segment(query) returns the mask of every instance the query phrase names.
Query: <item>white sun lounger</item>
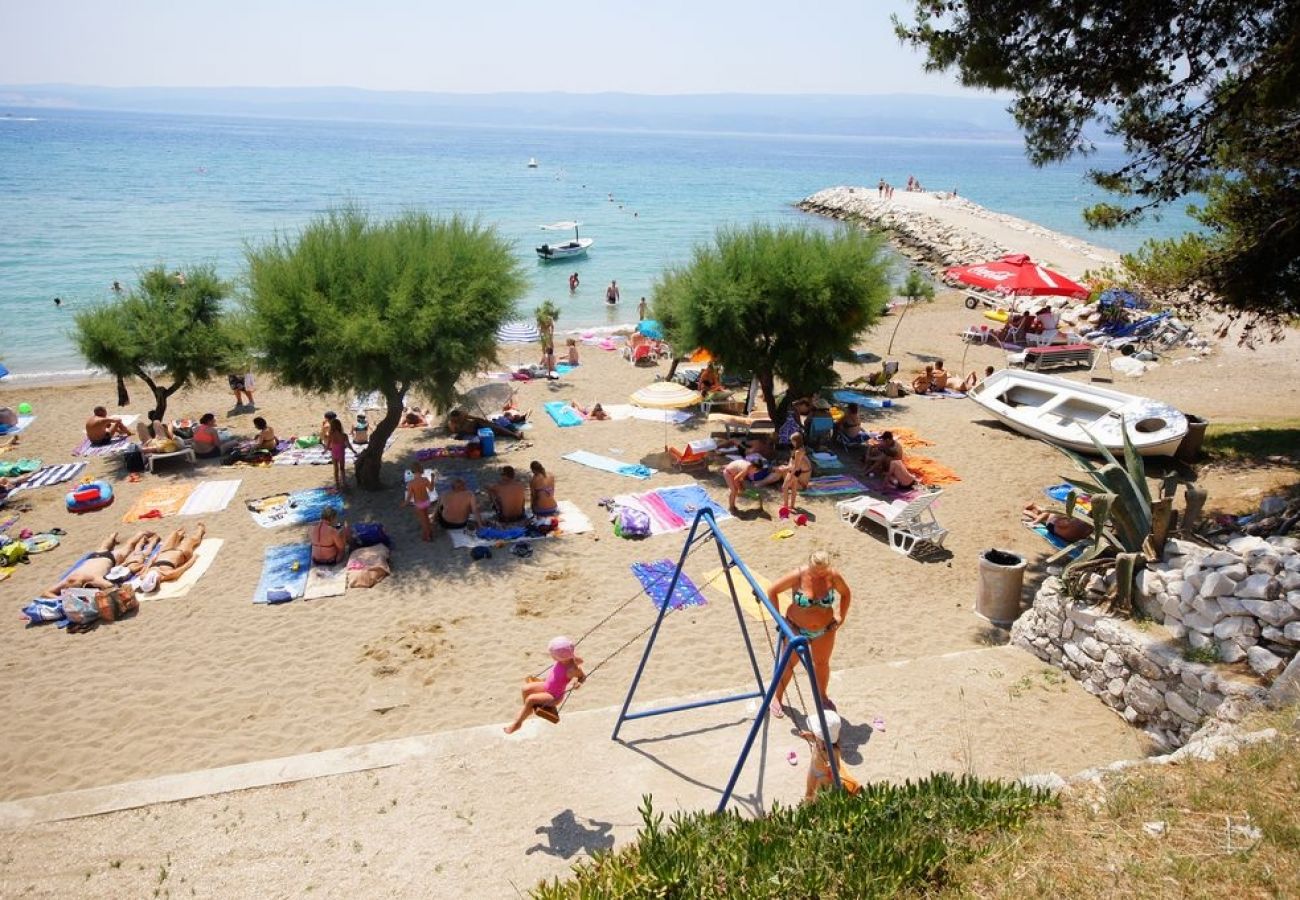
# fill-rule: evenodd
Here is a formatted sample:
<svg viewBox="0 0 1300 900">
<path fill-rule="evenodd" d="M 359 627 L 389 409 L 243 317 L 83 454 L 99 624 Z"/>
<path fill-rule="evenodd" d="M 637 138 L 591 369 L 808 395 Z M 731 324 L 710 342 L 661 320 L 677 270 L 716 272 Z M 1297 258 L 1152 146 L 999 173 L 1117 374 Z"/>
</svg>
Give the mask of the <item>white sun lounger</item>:
<svg viewBox="0 0 1300 900">
<path fill-rule="evenodd" d="M 927 541 L 941 547 L 948 531 L 940 526 L 931 507 L 943 491 L 932 491 L 909 501 L 901 500 L 887 501 L 863 495 L 839 502 L 836 507 L 842 521 L 855 528 L 864 520 L 885 527 L 891 550 L 909 556 L 919 541 Z"/>
<path fill-rule="evenodd" d="M 175 451 L 164 453 L 148 453 L 144 454 L 147 468 L 150 473 L 155 472 L 155 465 L 158 461 L 165 460 L 183 459 L 190 464 L 196 464 L 196 455 L 194 449 L 188 445 Z"/>
</svg>

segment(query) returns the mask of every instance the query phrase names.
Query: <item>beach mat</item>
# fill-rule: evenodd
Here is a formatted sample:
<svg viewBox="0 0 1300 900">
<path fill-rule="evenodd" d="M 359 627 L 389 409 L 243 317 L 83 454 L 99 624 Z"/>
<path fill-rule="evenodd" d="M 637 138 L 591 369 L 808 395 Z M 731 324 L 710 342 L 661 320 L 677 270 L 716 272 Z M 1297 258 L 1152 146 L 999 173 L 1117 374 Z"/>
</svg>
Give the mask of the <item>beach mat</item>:
<svg viewBox="0 0 1300 900">
<path fill-rule="evenodd" d="M 588 467 L 607 472 L 644 480 L 656 474 L 656 470 L 641 464 L 629 463 L 583 450 L 578 450 L 562 456 L 562 458 Z"/>
<path fill-rule="evenodd" d="M 928 399 L 966 399 L 967 394 L 960 392 L 947 389 L 941 391 L 929 391 L 924 394 L 918 395 Z"/>
<path fill-rule="evenodd" d="M 923 437 L 911 428 L 898 426 L 890 429 L 897 443 L 906 448 L 913 448 L 934 446 L 934 442 Z"/>
<path fill-rule="evenodd" d="M 931 458 L 922 456 L 907 455 L 904 460 L 906 467 L 924 483 L 931 486 L 938 486 L 958 483 L 963 480 L 954 470 Z"/>
<path fill-rule="evenodd" d="M 1071 490 L 1077 490 L 1068 482 L 1044 488 L 1044 493 L 1051 499 L 1064 505 Z M 1091 496 L 1078 492 L 1075 506 L 1085 512 L 1090 512 L 1091 506 Z"/>
<path fill-rule="evenodd" d="M 311 566 L 311 545 L 307 543 L 277 545 L 266 548 L 262 573 L 252 599 L 254 604 L 265 604 L 271 602 L 266 598 L 269 590 L 283 588 L 289 592 L 291 599 L 301 598 L 305 589 Z"/>
<path fill-rule="evenodd" d="M 673 512 L 684 520 L 686 526 L 692 524 L 698 511 L 705 508 L 710 509 L 718 522 L 731 518 L 731 514 L 723 507 L 711 498 L 705 489 L 697 484 L 655 489 L 653 493 L 657 494 Z"/>
<path fill-rule="evenodd" d="M 160 485 L 148 488 L 133 504 L 123 517 L 122 522 L 131 523 L 178 515 L 195 488 L 195 482 Z"/>
<path fill-rule="evenodd" d="M 638 419 L 663 424 L 682 424 L 692 419 L 693 413 L 680 410 L 661 410 L 651 409 L 625 404 L 611 404 L 602 407 L 612 420 Z"/>
<path fill-rule="evenodd" d="M 28 475 L 36 472 L 41 469 L 42 461 L 37 458 L 21 458 L 13 461 L 0 463 L 0 477 L 11 478 L 23 475 Z"/>
<path fill-rule="evenodd" d="M 320 599 L 342 595 L 346 592 L 347 584 L 347 559 L 339 563 L 328 566 L 312 563 L 305 585 L 303 596 L 304 600 Z"/>
<path fill-rule="evenodd" d="M 241 478 L 232 480 L 220 480 L 200 482 L 195 488 L 181 509 L 179 514 L 185 516 L 212 514 L 224 510 L 233 499 L 242 483 Z"/>
<path fill-rule="evenodd" d="M 35 415 L 26 416 L 18 415 L 16 424 L 12 425 L 0 425 L 0 437 L 19 434 L 32 424 L 37 419 Z"/>
<path fill-rule="evenodd" d="M 514 543 L 521 541 L 534 541 L 590 532 L 595 530 L 591 520 L 573 501 L 562 500 L 557 503 L 559 524 L 555 531 L 545 535 L 526 535 L 522 526 L 501 530 L 501 534 L 510 533 L 512 537 L 481 537 L 465 529 L 445 529 L 455 549 L 470 549 L 480 546 L 492 547 L 503 541 Z"/>
<path fill-rule="evenodd" d="M 345 499 L 333 488 L 315 488 L 289 493 L 283 493 L 247 501 L 246 506 L 260 528 L 274 528 L 289 525 L 303 525 L 319 521 L 324 508 L 333 508 L 342 513 Z"/>
<path fill-rule="evenodd" d="M 807 488 L 800 491 L 801 496 L 812 497 L 822 497 L 865 492 L 868 488 L 856 478 L 846 474 L 819 476 L 811 479 Z"/>
<path fill-rule="evenodd" d="M 128 437 L 123 437 L 104 445 L 93 445 L 88 439 L 83 439 L 81 443 L 71 451 L 73 456 L 88 457 L 103 457 L 119 455 L 127 452 L 134 442 Z"/>
<path fill-rule="evenodd" d="M 88 466 L 87 462 L 81 461 L 44 467 L 38 471 L 12 491 L 10 495 L 25 491 L 68 482 L 80 475 Z"/>
<path fill-rule="evenodd" d="M 552 401 L 544 404 L 544 410 L 558 427 L 570 427 L 582 425 L 585 420 L 579 412 L 566 402 L 560 401 Z"/>
<path fill-rule="evenodd" d="M 738 572 L 733 570 L 732 578 L 736 588 L 737 597 L 742 609 L 752 618 L 761 622 L 770 619 L 762 605 L 753 595 L 748 583 Z M 731 598 L 723 568 L 717 567 L 706 574 L 703 586 L 713 591 L 719 596 L 727 600 Z M 751 573 L 762 589 L 766 590 L 770 588 L 771 580 L 760 573 L 751 569 Z M 789 602 L 789 594 L 783 594 L 778 597 L 778 608 L 783 614 Z"/>
<path fill-rule="evenodd" d="M 1071 543 L 1048 530 L 1045 523 L 1029 526 L 1031 531 L 1032 530 L 1058 550 L 1066 549 Z M 1081 547 L 1069 555 L 1069 558 L 1074 559 L 1085 549 Z"/>
<path fill-rule="evenodd" d="M 662 609 L 666 604 L 670 610 L 677 610 L 689 606 L 704 606 L 708 602 L 685 572 L 681 572 L 670 598 L 668 591 L 677 564 L 667 558 L 651 562 L 639 562 L 631 564 L 631 570 L 657 609 Z"/>
<path fill-rule="evenodd" d="M 205 538 L 196 549 L 194 563 L 175 581 L 164 582 L 155 593 L 140 595 L 146 599 L 176 599 L 186 596 L 209 569 L 225 540 L 218 538 Z"/>
<path fill-rule="evenodd" d="M 881 398 L 846 389 L 839 389 L 832 392 L 831 398 L 838 403 L 856 403 L 861 407 L 876 410 L 895 407 L 896 403 L 893 399 Z"/>
</svg>

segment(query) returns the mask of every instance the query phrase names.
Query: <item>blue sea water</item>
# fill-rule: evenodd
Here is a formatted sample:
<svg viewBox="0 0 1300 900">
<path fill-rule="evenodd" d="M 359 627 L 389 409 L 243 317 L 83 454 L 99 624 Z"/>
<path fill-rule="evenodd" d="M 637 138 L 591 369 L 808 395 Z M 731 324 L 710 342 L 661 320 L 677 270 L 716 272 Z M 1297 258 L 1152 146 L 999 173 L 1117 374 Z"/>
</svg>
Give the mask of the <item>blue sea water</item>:
<svg viewBox="0 0 1300 900">
<path fill-rule="evenodd" d="M 130 285 L 139 270 L 162 261 L 172 270 L 207 261 L 232 280 L 241 276 L 245 247 L 294 229 L 330 207 L 354 202 L 378 216 L 414 208 L 440 215 L 463 213 L 493 225 L 514 245 L 531 281 L 520 308 L 525 314 L 548 296 L 562 305 L 561 328 L 627 321 L 664 267 L 688 260 L 692 247 L 710 238 L 719 226 L 764 221 L 831 227 L 791 205 L 819 189 L 841 184 L 874 185 L 881 176 L 901 186 L 913 174 L 929 189 L 956 189 L 976 202 L 1115 249 L 1132 249 L 1147 237 L 1177 234 L 1189 225 L 1180 214 L 1126 232 L 1088 233 L 1079 212 L 1100 196 L 1083 178 L 1085 167 L 1116 159 L 1113 149 L 1088 162 L 1040 169 L 1028 165 L 1020 142 L 443 126 L 40 110 L 0 118 L 0 358 L 16 376 L 85 369 L 68 336 L 74 311 L 109 297 L 113 280 Z M 587 258 L 566 263 L 538 263 L 533 247 L 551 237 L 537 226 L 576 218 L 596 243 Z M 622 309 L 606 308 L 603 291 L 613 278 L 621 285 Z M 571 296 L 566 283 L 571 272 L 580 272 L 581 288 Z"/>
</svg>

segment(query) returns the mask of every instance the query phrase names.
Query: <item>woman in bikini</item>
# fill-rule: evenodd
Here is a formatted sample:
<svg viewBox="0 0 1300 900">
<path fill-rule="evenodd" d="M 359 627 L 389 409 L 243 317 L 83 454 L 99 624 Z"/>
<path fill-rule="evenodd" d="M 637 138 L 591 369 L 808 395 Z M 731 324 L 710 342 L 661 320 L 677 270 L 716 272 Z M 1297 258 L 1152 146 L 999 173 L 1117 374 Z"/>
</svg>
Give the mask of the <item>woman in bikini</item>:
<svg viewBox="0 0 1300 900">
<path fill-rule="evenodd" d="M 196 561 L 196 551 L 205 536 L 205 524 L 199 523 L 191 535 L 183 528 L 175 530 L 160 547 L 141 577 L 141 587 L 147 593 L 151 592 L 163 583 L 176 580 L 182 576 Z"/>
<path fill-rule="evenodd" d="M 345 525 L 338 522 L 338 511 L 332 507 L 326 507 L 321 514 L 321 519 L 312 526 L 309 533 L 312 561 L 317 564 L 329 566 L 341 562 L 347 555 L 350 536 L 350 529 Z"/>
<path fill-rule="evenodd" d="M 782 507 L 791 510 L 795 508 L 799 490 L 807 488 L 811 479 L 812 467 L 804 443 L 803 435 L 797 432 L 791 435 L 791 444 L 792 450 L 790 460 L 784 468 L 784 478 L 782 484 Z"/>
<path fill-rule="evenodd" d="M 89 554 L 65 577 L 43 592 L 42 596 L 49 598 L 57 597 L 65 588 L 83 588 L 110 589 L 114 584 L 107 579 L 108 573 L 117 566 L 127 566 L 134 574 L 139 572 L 146 558 L 148 542 L 157 538 L 152 532 L 143 532 L 124 544 L 119 544 L 117 533 L 113 532 L 101 545 L 99 549 Z"/>
<path fill-rule="evenodd" d="M 827 709 L 834 710 L 835 706 L 827 695 L 830 673 L 830 663 L 838 630 L 846 618 L 851 601 L 851 591 L 841 574 L 831 566 L 828 553 L 820 549 L 810 555 L 808 564 L 787 574 L 772 584 L 768 591 L 768 599 L 778 608 L 778 595 L 787 590 L 792 590 L 792 600 L 785 612 L 786 621 L 794 632 L 808 640 L 816 680 Z M 773 717 L 784 718 L 783 696 L 795 669 L 792 663 L 782 674 L 771 708 Z M 838 614 L 835 608 L 838 601 Z"/>
<path fill-rule="evenodd" d="M 530 483 L 530 504 L 532 515 L 536 517 L 544 517 L 555 516 L 559 514 L 558 504 L 555 498 L 555 476 L 548 473 L 539 461 L 533 460 L 530 465 L 530 469 L 533 474 Z"/>
</svg>

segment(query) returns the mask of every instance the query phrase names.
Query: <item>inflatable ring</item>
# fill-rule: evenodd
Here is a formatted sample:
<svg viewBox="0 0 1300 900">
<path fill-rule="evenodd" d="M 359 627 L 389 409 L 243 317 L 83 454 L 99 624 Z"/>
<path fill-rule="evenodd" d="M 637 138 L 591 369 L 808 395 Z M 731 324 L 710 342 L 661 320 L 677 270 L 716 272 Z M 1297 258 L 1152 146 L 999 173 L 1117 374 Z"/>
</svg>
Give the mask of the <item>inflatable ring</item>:
<svg viewBox="0 0 1300 900">
<path fill-rule="evenodd" d="M 67 493 L 65 500 L 67 511 L 75 513 L 82 513 L 103 508 L 111 504 L 114 498 L 112 486 L 104 481 L 94 481 L 80 485 Z"/>
</svg>

